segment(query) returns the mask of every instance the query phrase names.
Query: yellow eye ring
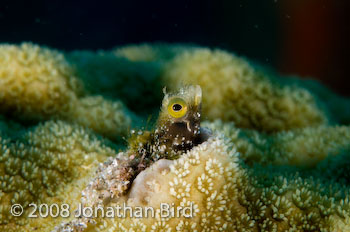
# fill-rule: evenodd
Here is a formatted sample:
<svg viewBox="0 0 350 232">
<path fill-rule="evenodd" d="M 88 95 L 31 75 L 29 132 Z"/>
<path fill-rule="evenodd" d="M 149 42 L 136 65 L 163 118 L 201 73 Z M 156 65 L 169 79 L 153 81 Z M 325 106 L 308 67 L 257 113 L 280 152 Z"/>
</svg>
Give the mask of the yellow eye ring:
<svg viewBox="0 0 350 232">
<path fill-rule="evenodd" d="M 175 118 L 180 118 L 186 115 L 187 111 L 187 105 L 185 101 L 183 99 L 179 98 L 173 98 L 169 103 L 167 108 L 170 115 Z"/>
</svg>

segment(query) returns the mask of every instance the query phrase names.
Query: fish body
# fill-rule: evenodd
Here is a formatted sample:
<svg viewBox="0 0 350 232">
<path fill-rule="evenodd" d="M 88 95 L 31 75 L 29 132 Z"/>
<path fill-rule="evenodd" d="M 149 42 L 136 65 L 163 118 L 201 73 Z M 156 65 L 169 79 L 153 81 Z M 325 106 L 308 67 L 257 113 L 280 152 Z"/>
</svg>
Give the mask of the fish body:
<svg viewBox="0 0 350 232">
<path fill-rule="evenodd" d="M 129 140 L 129 150 L 125 153 L 120 153 L 115 159 L 111 158 L 100 166 L 97 171 L 95 177 L 82 192 L 82 205 L 90 207 L 96 207 L 106 205 L 112 202 L 116 202 L 123 196 L 127 194 L 133 181 L 139 173 L 160 159 L 175 159 L 183 153 L 189 150 L 193 147 L 205 141 L 208 137 L 207 130 L 203 130 L 200 126 L 202 93 L 200 86 L 187 86 L 174 93 L 167 93 L 164 89 L 165 94 L 156 127 L 154 131 L 147 131 L 140 133 L 133 133 Z M 63 223 L 54 230 L 56 232 L 70 231 L 79 232 L 84 231 L 88 224 L 94 223 L 94 218 L 89 218 L 81 217 L 67 223 Z"/>
<path fill-rule="evenodd" d="M 167 94 L 165 90 L 164 91 L 165 95 L 163 101 L 155 132 L 156 137 L 160 146 L 165 146 L 168 158 L 179 153 L 189 150 L 194 146 L 201 142 L 200 132 L 201 134 L 200 126 L 201 110 L 202 92 L 200 86 L 196 85 L 197 86 L 187 86 L 182 88 L 177 92 Z"/>
</svg>

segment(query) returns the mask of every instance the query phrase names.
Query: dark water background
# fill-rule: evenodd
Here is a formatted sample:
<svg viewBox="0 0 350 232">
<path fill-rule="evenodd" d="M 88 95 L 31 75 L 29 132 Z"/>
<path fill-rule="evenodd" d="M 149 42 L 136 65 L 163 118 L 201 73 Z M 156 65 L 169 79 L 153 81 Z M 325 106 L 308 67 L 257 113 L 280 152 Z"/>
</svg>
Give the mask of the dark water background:
<svg viewBox="0 0 350 232">
<path fill-rule="evenodd" d="M 350 0 L 215 0 L 140 1 L 62 1 L 56 0 L 18 1 L 0 0 L 0 43 L 19 43 L 23 41 L 30 41 L 55 48 L 67 50 L 82 49 L 106 49 L 126 44 L 161 41 L 166 42 L 190 42 L 205 46 L 216 47 L 226 49 L 268 65 L 285 74 L 293 74 L 312 77 L 321 81 L 339 93 L 350 97 Z"/>
</svg>

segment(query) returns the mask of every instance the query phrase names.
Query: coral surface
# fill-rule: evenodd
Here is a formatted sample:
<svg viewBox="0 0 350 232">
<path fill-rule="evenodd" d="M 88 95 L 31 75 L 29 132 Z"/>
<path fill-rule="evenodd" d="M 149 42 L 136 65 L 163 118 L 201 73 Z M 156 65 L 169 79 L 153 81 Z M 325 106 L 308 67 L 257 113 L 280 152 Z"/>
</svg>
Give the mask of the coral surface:
<svg viewBox="0 0 350 232">
<path fill-rule="evenodd" d="M 34 203 L 38 204 L 43 203 L 65 203 L 73 205 L 80 199 L 80 189 L 83 188 L 100 162 L 104 161 L 107 157 L 116 155 L 115 150 L 105 144 L 109 143 L 98 137 L 88 130 L 76 125 L 71 125 L 61 121 L 49 121 L 33 128 L 20 135 L 17 135 L 16 139 L 8 137 L 1 137 L 0 157 L 1 207 L 1 216 L 0 227 L 2 231 L 18 231 L 18 229 L 32 231 L 36 228 L 41 231 L 52 227 L 50 220 L 44 222 L 40 219 L 28 219 L 29 209 L 29 204 Z M 26 213 L 18 218 L 11 216 L 10 211 L 11 205 L 16 203 L 22 205 Z"/>
<path fill-rule="evenodd" d="M 130 116 L 126 114 L 121 102 L 116 102 L 112 103 L 102 97 L 86 95 L 83 84 L 79 78 L 77 78 L 75 68 L 66 60 L 64 55 L 60 52 L 28 43 L 24 43 L 20 46 L 8 45 L 0 45 L 0 112 L 23 121 L 35 121 L 51 119 L 61 119 L 73 122 L 77 122 L 85 127 L 89 127 L 100 133 L 113 139 L 117 136 L 125 135 L 130 126 L 131 121 Z"/>
<path fill-rule="evenodd" d="M 176 160 L 159 160 L 149 168 L 139 174 L 133 182 L 130 192 L 124 197 L 113 203 L 108 202 L 101 205 L 107 208 L 121 206 L 120 216 L 112 219 L 99 217 L 94 219 L 93 223 L 86 223 L 86 231 L 136 231 L 140 230 L 149 231 L 309 231 L 345 231 L 350 228 L 348 223 L 350 212 L 349 192 L 335 182 L 328 181 L 320 186 L 320 180 L 314 180 L 310 178 L 303 178 L 297 172 L 293 174 L 271 169 L 269 174 L 257 166 L 253 169 L 242 166 L 239 161 L 239 155 L 234 144 L 225 142 L 222 138 L 213 138 L 189 151 Z M 116 175 L 108 168 L 117 167 L 112 160 L 95 180 L 95 192 L 90 189 L 83 194 L 84 198 L 83 202 L 85 206 L 90 206 L 109 198 L 106 194 L 102 197 L 98 197 L 104 190 L 103 183 L 112 183 Z M 124 212 L 125 204 L 135 210 L 138 207 L 153 207 L 155 217 L 131 217 L 134 213 Z M 167 211 L 162 211 L 161 203 L 174 208 L 190 206 L 188 217 L 180 212 L 178 216 L 167 216 Z M 112 189 L 113 184 L 108 184 L 108 189 Z M 80 221 L 74 225 L 83 223 Z M 176 215 L 179 211 L 174 211 Z M 330 192 L 327 188 L 331 188 Z"/>
<path fill-rule="evenodd" d="M 62 52 L 29 43 L 18 45 L 0 45 L 0 231 L 52 231 L 55 227 L 67 222 L 84 224 L 88 228 L 78 227 L 84 231 L 288 231 L 350 231 L 350 126 L 350 100 L 340 97 L 316 82 L 281 77 L 228 52 L 192 46 L 159 44 L 126 46 L 107 51 L 86 51 Z M 208 120 L 201 126 L 212 129 L 212 136 L 205 142 L 185 151 L 175 160 L 160 159 L 134 177 L 129 191 L 115 201 L 103 201 L 113 186 L 113 169 L 109 169 L 116 158 L 121 160 L 130 157 L 129 150 L 117 151 L 125 146 L 123 138 L 127 141 L 128 131 L 134 126 L 149 126 L 148 115 L 157 113 L 161 103 L 163 85 L 169 90 L 177 89 L 184 84 L 199 84 L 203 91 L 202 118 Z M 81 201 L 88 206 L 98 202 L 105 207 L 126 203 L 130 206 L 154 207 L 157 217 L 109 218 L 96 217 L 83 220 L 74 218 L 73 211 Z M 71 218 L 28 218 L 31 203 L 71 204 Z M 159 215 L 160 203 L 166 203 L 171 206 L 192 207 L 193 217 L 163 217 Z M 12 204 L 23 204 L 25 212 L 21 217 L 11 216 L 10 209 Z M 91 186 L 89 193 L 89 183 L 108 179 L 106 185 Z M 134 141 L 128 146 L 131 150 L 139 145 Z M 142 134 L 142 128 L 137 128 L 135 134 Z"/>
<path fill-rule="evenodd" d="M 205 122 L 204 126 L 222 133 L 234 143 L 241 154 L 241 157 L 246 163 L 251 164 L 255 162 L 265 165 L 285 165 L 301 167 L 313 167 L 328 156 L 337 155 L 345 151 L 350 150 L 350 126 L 327 126 L 323 125 L 316 127 L 296 129 L 277 133 L 273 135 L 269 135 L 253 130 L 249 130 L 237 128 L 233 123 L 225 123 L 218 120 L 213 123 Z"/>
<path fill-rule="evenodd" d="M 165 69 L 164 80 L 170 88 L 177 88 L 183 84 L 197 84 L 201 85 L 205 94 L 203 97 L 203 113 L 209 119 L 214 120 L 219 118 L 225 121 L 234 121 L 239 127 L 250 128 L 271 132 L 303 127 L 310 126 L 319 125 L 327 121 L 323 112 L 318 108 L 312 95 L 307 91 L 303 89 L 290 86 L 282 86 L 273 82 L 261 72 L 255 69 L 245 60 L 219 50 L 199 49 L 192 52 L 185 52 L 172 60 Z"/>
</svg>

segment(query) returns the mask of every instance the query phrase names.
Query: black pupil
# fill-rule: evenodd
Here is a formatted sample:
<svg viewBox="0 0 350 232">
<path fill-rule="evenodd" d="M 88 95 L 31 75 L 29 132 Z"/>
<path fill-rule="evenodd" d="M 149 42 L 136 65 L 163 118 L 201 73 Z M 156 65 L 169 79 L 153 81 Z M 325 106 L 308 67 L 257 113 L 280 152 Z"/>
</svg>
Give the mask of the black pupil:
<svg viewBox="0 0 350 232">
<path fill-rule="evenodd" d="M 174 111 L 180 111 L 182 108 L 183 107 L 179 104 L 174 104 L 172 107 Z"/>
</svg>

